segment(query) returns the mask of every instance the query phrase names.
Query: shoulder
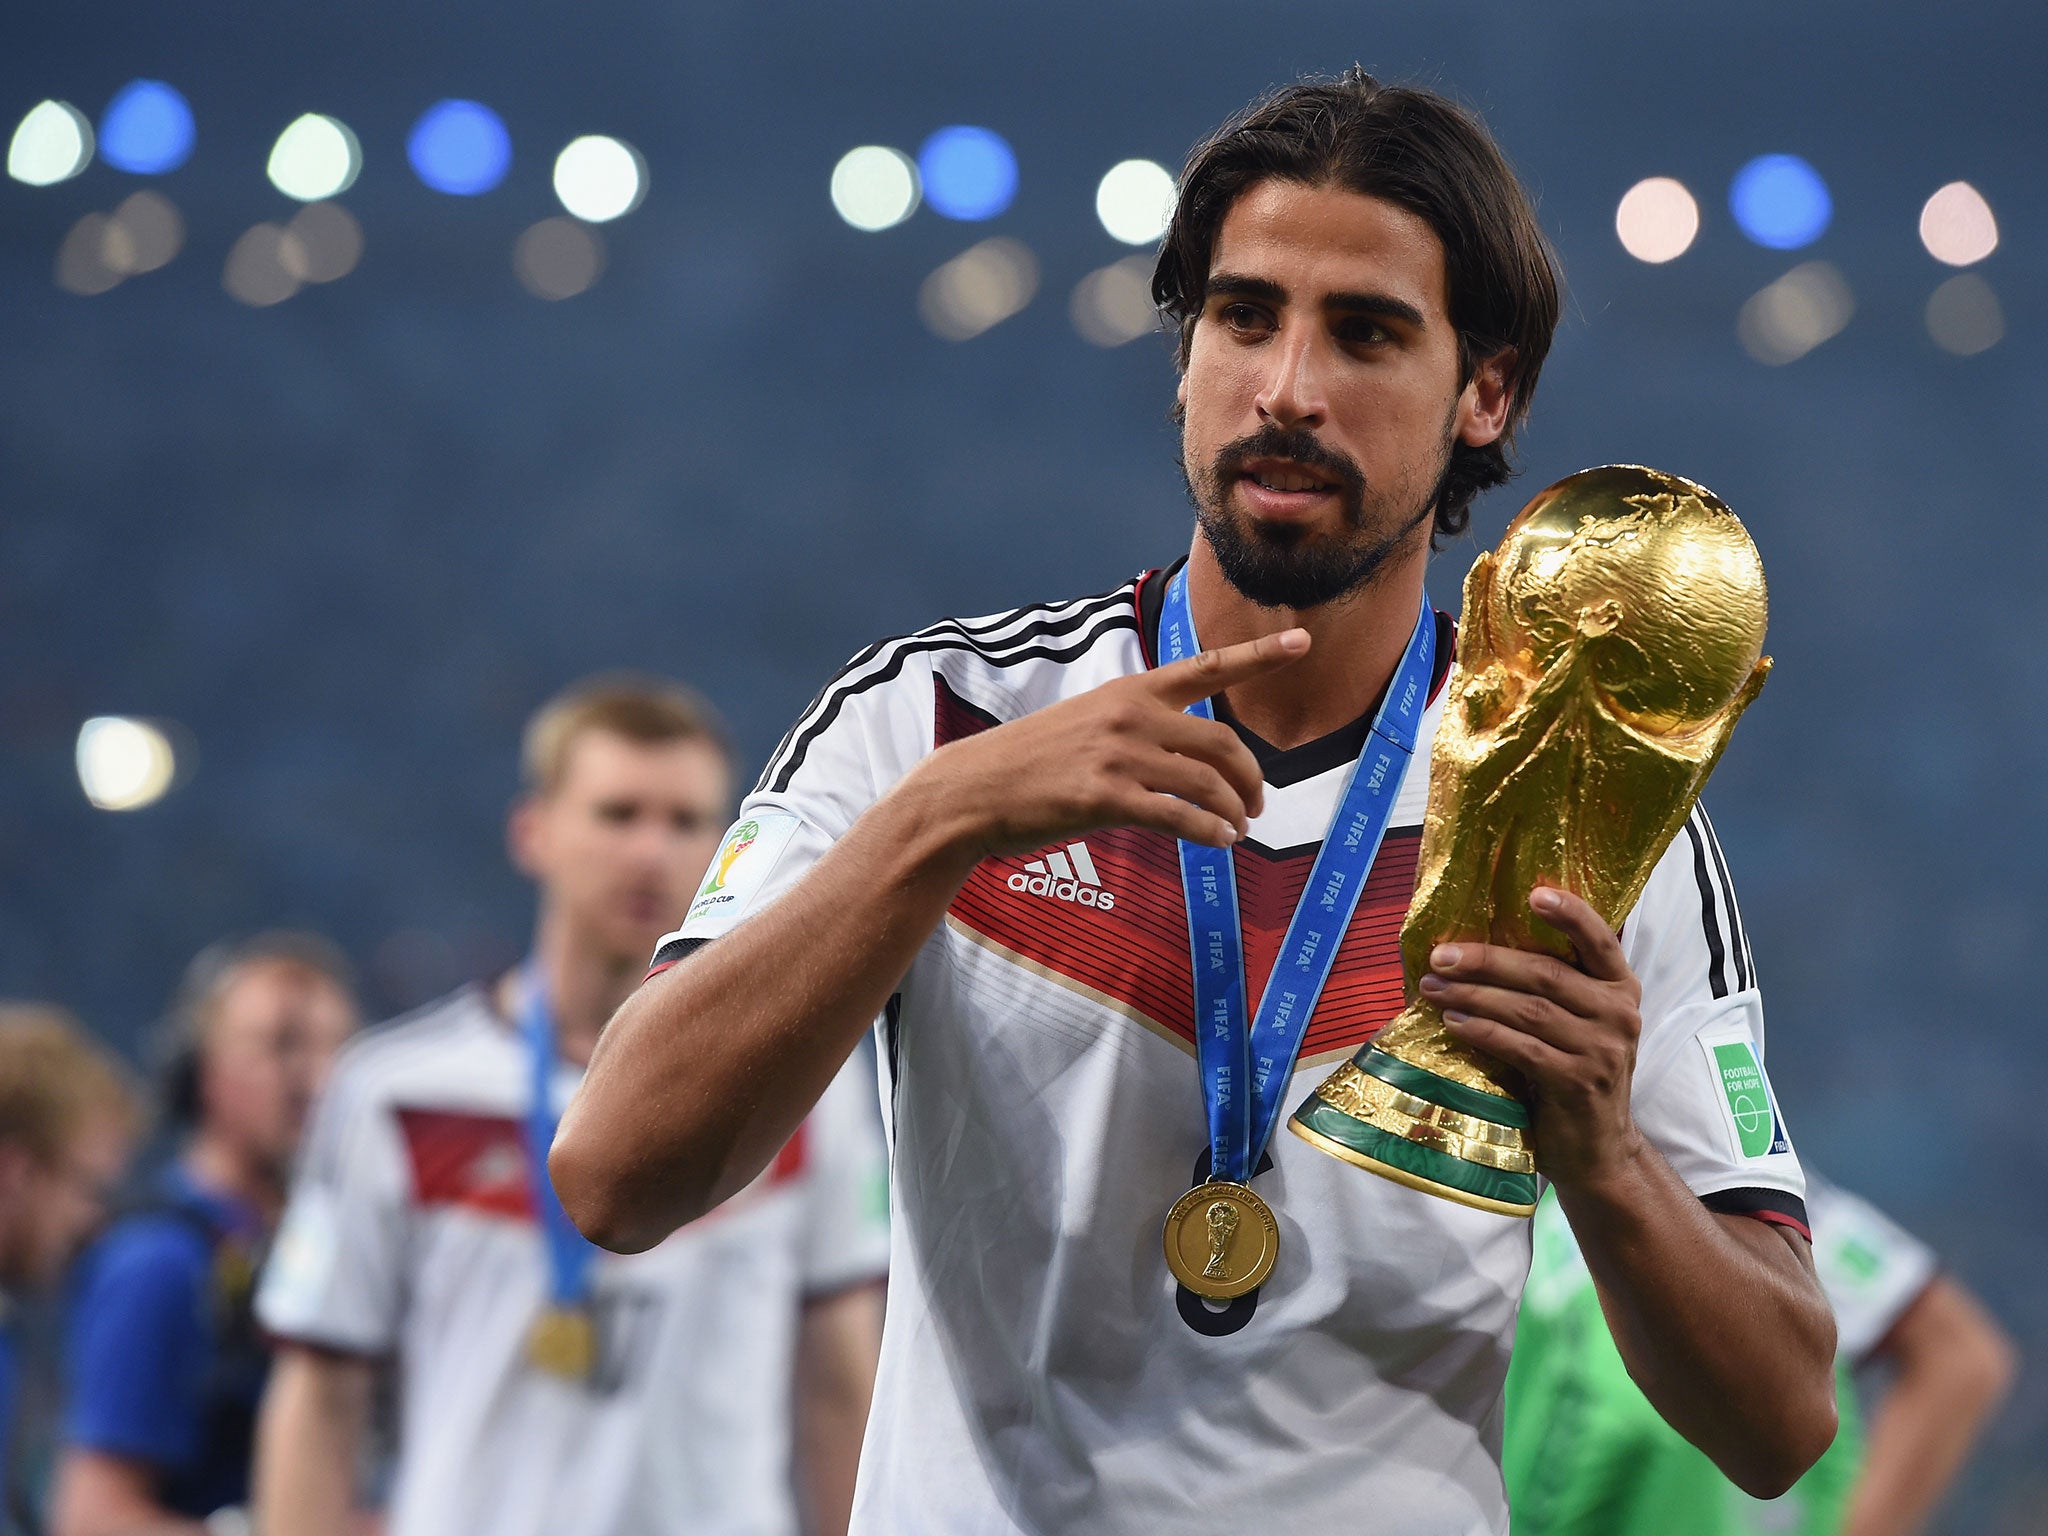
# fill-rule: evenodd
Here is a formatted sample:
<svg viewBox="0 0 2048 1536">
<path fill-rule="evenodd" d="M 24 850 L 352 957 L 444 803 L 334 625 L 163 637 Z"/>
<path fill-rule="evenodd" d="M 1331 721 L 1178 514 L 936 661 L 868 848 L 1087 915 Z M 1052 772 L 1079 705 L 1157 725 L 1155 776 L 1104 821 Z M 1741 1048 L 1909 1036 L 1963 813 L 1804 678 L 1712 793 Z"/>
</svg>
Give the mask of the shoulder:
<svg viewBox="0 0 2048 1536">
<path fill-rule="evenodd" d="M 855 714 L 886 714 L 891 706 L 908 706 L 928 738 L 933 708 L 956 702 L 993 724 L 1061 697 L 1071 668 L 1102 672 L 1099 682 L 1142 665 L 1135 579 L 1087 597 L 1024 606 L 978 617 L 945 619 L 917 631 L 880 641 L 855 655 L 812 701 L 771 756 L 756 788 L 757 794 L 786 790 L 819 740 Z"/>
<path fill-rule="evenodd" d="M 87 1251 L 78 1264 L 79 1290 L 82 1305 L 104 1304 L 151 1295 L 163 1296 L 196 1293 L 212 1265 L 209 1240 L 194 1221 L 169 1210 L 134 1211 L 116 1218 Z"/>
<path fill-rule="evenodd" d="M 335 1058 L 327 1091 L 331 1097 L 356 1099 L 386 1097 L 401 1085 L 415 1084 L 445 1063 L 463 1061 L 479 1042 L 495 1038 L 494 1020 L 484 987 L 474 983 L 399 1017 L 366 1030 L 350 1041 Z"/>
<path fill-rule="evenodd" d="M 1694 807 L 1659 859 L 1636 906 L 1624 923 L 1624 944 L 1639 975 L 1648 967 L 1676 969 L 1696 978 L 1714 1000 L 1756 989 L 1755 965 L 1728 864 L 1703 801 Z"/>
</svg>

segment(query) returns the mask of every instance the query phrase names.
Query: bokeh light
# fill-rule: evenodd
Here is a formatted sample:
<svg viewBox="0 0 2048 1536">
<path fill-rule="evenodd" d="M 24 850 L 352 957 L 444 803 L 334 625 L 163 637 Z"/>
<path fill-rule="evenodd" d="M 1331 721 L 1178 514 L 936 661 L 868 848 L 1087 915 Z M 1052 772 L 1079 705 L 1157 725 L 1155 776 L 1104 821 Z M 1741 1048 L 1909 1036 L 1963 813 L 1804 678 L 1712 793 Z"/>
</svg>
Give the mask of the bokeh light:
<svg viewBox="0 0 2048 1536">
<path fill-rule="evenodd" d="M 102 716 L 85 721 L 77 736 L 75 759 L 81 787 L 90 803 L 101 810 L 124 811 L 139 809 L 160 799 L 174 782 L 177 764 L 170 738 L 153 723 L 128 717 Z"/>
<path fill-rule="evenodd" d="M 1924 246 L 1934 258 L 1950 266 L 1969 266 L 1986 258 L 1997 249 L 1999 234 L 1994 213 L 1981 193 L 1967 182 L 1956 181 L 1943 186 L 1927 200 L 1920 215 L 1919 232 Z"/>
<path fill-rule="evenodd" d="M 163 267 L 176 257 L 184 243 L 185 227 L 183 217 L 174 203 L 160 192 L 145 189 L 132 194 L 116 207 L 112 221 L 124 238 L 122 271 L 124 276 L 142 274 Z"/>
<path fill-rule="evenodd" d="M 1738 317 L 1738 337 L 1751 356 L 1770 366 L 1792 363 L 1842 331 L 1854 312 L 1854 298 L 1842 274 L 1829 263 L 1814 261 L 1799 265 L 1754 295 L 1744 305 Z"/>
<path fill-rule="evenodd" d="M 267 166 L 267 177 L 281 193 L 308 204 L 338 195 L 353 185 L 361 168 L 361 149 L 354 133 L 337 119 L 312 113 L 302 115 L 286 127 L 275 142 Z"/>
<path fill-rule="evenodd" d="M 87 297 L 109 291 L 128 277 L 158 269 L 172 261 L 183 247 L 185 230 L 183 217 L 171 200 L 154 190 L 141 190 L 124 199 L 112 214 L 89 213 L 76 222 L 59 247 L 54 280 L 64 290 Z"/>
<path fill-rule="evenodd" d="M 617 139 L 597 134 L 576 138 L 561 151 L 554 165 L 553 184 L 558 199 L 569 213 L 589 223 L 602 223 L 621 217 L 638 207 L 646 194 L 648 179 L 644 160 L 633 147 Z"/>
<path fill-rule="evenodd" d="M 948 341 L 966 341 L 1024 309 L 1035 295 L 1038 285 L 1038 262 L 1030 250 L 1015 239 L 999 238 L 981 242 L 940 266 L 928 276 L 920 290 L 919 306 L 922 318 L 933 333 Z"/>
<path fill-rule="evenodd" d="M 283 227 L 265 221 L 245 231 L 230 250 L 223 269 L 223 287 L 233 298 L 252 307 L 270 307 L 291 298 L 302 286 L 305 261 L 295 239 Z"/>
<path fill-rule="evenodd" d="M 942 128 L 929 137 L 919 151 L 917 163 L 925 200 L 942 216 L 959 221 L 983 221 L 997 217 L 1012 205 L 1018 185 L 1018 166 L 1012 149 L 1000 135 L 983 127 L 958 125 Z"/>
<path fill-rule="evenodd" d="M 1615 222 L 1617 237 L 1628 254 L 1645 263 L 1662 264 L 1683 255 L 1693 244 L 1700 226 L 1699 206 L 1690 191 L 1677 179 L 1658 176 L 1639 181 L 1624 194 L 1617 207 Z"/>
<path fill-rule="evenodd" d="M 846 223 L 863 232 L 878 232 L 902 223 L 915 211 L 921 196 L 917 167 L 909 157 L 888 146 L 866 145 L 849 150 L 836 164 L 830 182 L 830 195 L 834 208 Z"/>
<path fill-rule="evenodd" d="M 8 176 L 30 186 L 49 186 L 77 176 L 90 164 L 94 153 L 94 135 L 89 121 L 81 111 L 65 101 L 45 100 L 27 112 L 10 139 L 7 162 Z"/>
<path fill-rule="evenodd" d="M 1069 313 L 1076 330 L 1089 343 L 1104 348 L 1116 347 L 1159 329 L 1160 319 L 1150 289 L 1153 262 L 1148 255 L 1135 255 L 1089 273 L 1078 282 L 1070 298 Z"/>
<path fill-rule="evenodd" d="M 299 210 L 285 227 L 285 237 L 279 244 L 279 259 L 289 273 L 304 283 L 317 284 L 336 281 L 353 270 L 361 258 L 364 243 L 360 225 L 346 209 L 333 202 L 315 202 Z"/>
<path fill-rule="evenodd" d="M 1821 238 L 1832 218 L 1832 200 L 1826 184 L 1814 167 L 1802 158 L 1788 154 L 1769 154 L 1752 159 L 1739 170 L 1730 188 L 1730 208 L 1735 221 L 1750 240 L 1767 248 L 1782 250 L 1799 249 Z"/>
<path fill-rule="evenodd" d="M 487 193 L 502 183 L 511 165 L 511 144 L 508 131 L 496 112 L 476 101 L 448 98 L 431 106 L 414 125 L 407 142 L 407 156 L 417 176 L 428 187 L 451 195 L 474 196 Z"/>
<path fill-rule="evenodd" d="M 1941 349 L 1958 356 L 1972 356 L 1997 344 L 2006 332 L 2001 303 L 1991 285 L 1980 274 L 1964 273 L 1950 278 L 1935 289 L 1926 306 L 1925 319 L 1930 336 Z"/>
<path fill-rule="evenodd" d="M 177 90 L 161 81 L 137 79 L 118 91 L 101 117 L 98 136 L 100 157 L 117 169 L 134 174 L 162 174 L 176 169 L 190 157 L 196 139 L 195 124 L 189 105 Z"/>
<path fill-rule="evenodd" d="M 596 232 L 573 218 L 555 217 L 540 221 L 523 232 L 515 243 L 513 255 L 514 272 L 523 286 L 537 297 L 553 301 L 569 298 L 589 290 L 601 275 L 605 261 L 605 246 Z"/>
<path fill-rule="evenodd" d="M 1109 235 L 1126 244 L 1147 246 L 1163 236 L 1170 222 L 1178 193 L 1172 174 L 1155 161 L 1141 159 L 1122 160 L 1105 174 L 1098 186 L 1095 202 L 1097 217 Z"/>
<path fill-rule="evenodd" d="M 128 238 L 109 215 L 97 212 L 85 214 L 72 226 L 58 248 L 53 279 L 62 290 L 81 296 L 94 296 L 111 290 L 123 280 L 129 253 Z"/>
</svg>

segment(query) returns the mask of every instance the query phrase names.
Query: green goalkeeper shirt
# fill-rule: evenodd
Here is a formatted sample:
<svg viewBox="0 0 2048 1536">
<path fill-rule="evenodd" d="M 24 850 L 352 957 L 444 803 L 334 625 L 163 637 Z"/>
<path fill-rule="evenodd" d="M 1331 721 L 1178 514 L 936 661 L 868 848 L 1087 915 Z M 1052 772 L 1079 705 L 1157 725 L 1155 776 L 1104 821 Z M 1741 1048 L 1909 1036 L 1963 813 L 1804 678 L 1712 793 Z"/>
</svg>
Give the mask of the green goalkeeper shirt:
<svg viewBox="0 0 2048 1536">
<path fill-rule="evenodd" d="M 1841 1426 L 1834 1444 L 1792 1490 L 1772 1502 L 1749 1498 L 1726 1479 L 1706 1456 L 1668 1426 L 1631 1379 L 1606 1325 L 1590 1274 L 1553 1193 L 1546 1193 L 1534 1219 L 1534 1251 L 1507 1382 L 1504 1464 L 1514 1536 L 1833 1536 L 1841 1529 L 1862 1452 L 1863 1435 L 1847 1368 L 1854 1357 L 1846 1347 L 1838 1356 L 1837 1381 Z M 1821 1209 L 1813 1206 L 1817 1235 L 1826 1243 Z"/>
</svg>

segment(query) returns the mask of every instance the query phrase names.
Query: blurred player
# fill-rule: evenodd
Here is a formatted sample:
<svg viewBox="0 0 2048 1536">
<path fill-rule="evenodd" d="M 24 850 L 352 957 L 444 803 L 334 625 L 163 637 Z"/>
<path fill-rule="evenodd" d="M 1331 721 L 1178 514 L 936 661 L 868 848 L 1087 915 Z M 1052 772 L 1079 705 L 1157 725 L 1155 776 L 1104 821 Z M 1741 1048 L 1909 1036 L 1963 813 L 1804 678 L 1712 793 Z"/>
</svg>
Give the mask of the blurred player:
<svg viewBox="0 0 2048 1536">
<path fill-rule="evenodd" d="M 64 1440 L 50 1513 L 51 1536 L 197 1535 L 203 1517 L 246 1504 L 255 1419 L 270 1356 L 252 1318 L 252 1285 L 281 1213 L 291 1168 L 313 1097 L 335 1053 L 358 1023 L 346 964 L 328 942 L 307 934 L 273 933 L 207 950 L 193 962 L 167 1022 L 166 1117 L 186 1137 L 174 1161 L 154 1178 L 86 1254 L 72 1304 Z"/>
<path fill-rule="evenodd" d="M 635 1259 L 602 1257 L 567 1224 L 546 1180 L 543 1153 L 605 1020 L 638 981 L 662 927 L 705 872 L 732 800 L 731 764 L 722 733 L 700 701 L 672 684 L 601 679 L 569 690 L 534 717 L 524 745 L 525 794 L 510 819 L 513 858 L 539 885 L 539 916 L 529 961 L 489 987 L 470 987 L 350 1046 L 324 1095 L 278 1248 L 259 1290 L 259 1316 L 285 1343 L 263 1412 L 255 1500 L 263 1536 L 342 1536 L 356 1514 L 353 1484 L 377 1359 L 396 1357 L 401 1412 L 389 1509 L 389 1536 L 746 1536 L 797 1531 L 799 1498 L 816 1532 L 843 1530 L 872 1378 L 886 1250 L 880 1135 L 870 1090 L 848 1075 L 731 1209 Z"/>
<path fill-rule="evenodd" d="M 1932 1252 L 1862 1200 L 1808 1172 L 1808 1195 L 1818 1273 L 1837 1314 L 1840 1430 L 1832 1447 L 1791 1490 L 1773 1502 L 1754 1500 L 1733 1487 L 1702 1454 L 1668 1427 L 1632 1381 L 1608 1330 L 1591 1275 L 1554 1198 L 1545 1198 L 1535 1219 L 1536 1249 L 1510 1368 L 1504 1463 L 1517 1536 L 1868 1536 L 1909 1536 L 1923 1529 L 2010 1383 L 2015 1363 L 2011 1344 L 1961 1283 L 1940 1272 Z M 1856 1376 L 1874 1367 L 1883 1376 L 1876 1411 L 1866 1426 L 1857 1415 Z"/>
<path fill-rule="evenodd" d="M 136 1129 L 136 1105 L 121 1072 L 66 1013 L 39 1004 L 0 1003 L 0 1524 L 7 1520 L 17 1493 L 8 1486 L 18 1354 L 9 1319 L 12 1299 L 54 1285 L 82 1242 L 103 1217 L 111 1193 L 122 1175 Z"/>
</svg>

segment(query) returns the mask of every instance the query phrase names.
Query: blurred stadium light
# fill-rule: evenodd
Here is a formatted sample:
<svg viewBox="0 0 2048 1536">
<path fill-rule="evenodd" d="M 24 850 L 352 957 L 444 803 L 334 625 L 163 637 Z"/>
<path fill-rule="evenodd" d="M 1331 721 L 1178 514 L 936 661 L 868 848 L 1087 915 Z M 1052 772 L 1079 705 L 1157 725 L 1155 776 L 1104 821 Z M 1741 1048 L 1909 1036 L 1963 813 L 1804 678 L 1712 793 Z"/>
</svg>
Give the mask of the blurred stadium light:
<svg viewBox="0 0 2048 1536">
<path fill-rule="evenodd" d="M 407 156 L 421 182 L 435 190 L 457 196 L 475 196 L 489 192 L 501 184 L 510 168 L 512 151 L 509 134 L 501 118 L 486 105 L 467 99 L 446 99 L 434 104 L 419 118 L 408 137 Z"/>
<path fill-rule="evenodd" d="M 866 145 L 849 150 L 836 164 L 830 182 L 830 196 L 835 210 L 846 223 L 863 232 L 877 232 L 899 225 L 916 210 L 921 194 L 916 163 L 902 152 L 886 146 Z"/>
<path fill-rule="evenodd" d="M 590 223 L 603 223 L 623 216 L 639 206 L 649 188 L 645 161 L 635 148 L 615 138 L 592 134 L 572 140 L 557 157 L 553 172 L 553 189 L 565 209 L 576 217 Z"/>
<path fill-rule="evenodd" d="M 350 213 L 337 203 L 314 202 L 299 210 L 285 227 L 286 239 L 280 242 L 280 259 L 286 263 L 287 269 L 303 282 L 317 284 L 335 281 L 353 271 L 362 254 L 364 243 L 360 225 Z"/>
<path fill-rule="evenodd" d="M 966 341 L 1026 308 L 1038 289 L 1039 267 L 1034 254 L 1017 240 L 1001 237 L 981 242 L 942 265 L 928 276 L 920 291 L 920 312 L 929 330 L 945 340 Z"/>
<path fill-rule="evenodd" d="M 1842 274 L 1830 264 L 1816 261 L 1799 265 L 1751 297 L 1741 309 L 1737 324 L 1738 337 L 1751 356 L 1769 366 L 1791 363 L 1841 332 L 1854 312 L 1854 298 Z"/>
<path fill-rule="evenodd" d="M 1926 305 L 1925 320 L 1930 337 L 1945 351 L 1958 356 L 1970 356 L 1987 350 L 2004 338 L 2005 322 L 2002 307 L 1995 291 L 1985 279 L 1976 273 L 1962 273 L 1949 279 L 1934 290 Z"/>
<path fill-rule="evenodd" d="M 1652 264 L 1666 263 L 1685 253 L 1693 244 L 1700 226 L 1699 205 L 1683 183 L 1673 178 L 1658 176 L 1639 181 L 1624 194 L 1617 207 L 1615 219 L 1616 235 L 1626 251 L 1638 260 Z"/>
<path fill-rule="evenodd" d="M 1149 245 L 1162 237 L 1171 221 L 1177 190 L 1173 175 L 1155 161 L 1131 158 L 1112 167 L 1099 182 L 1095 203 L 1097 216 L 1106 231 L 1116 239 L 1130 245 Z"/>
<path fill-rule="evenodd" d="M 1012 148 L 999 134 L 982 127 L 958 125 L 938 129 L 921 147 L 917 161 L 925 199 L 941 216 L 960 221 L 986 221 L 1006 212 L 1014 199 L 1020 175 Z"/>
<path fill-rule="evenodd" d="M 1086 274 L 1074 288 L 1070 301 L 1070 317 L 1077 333 L 1093 345 L 1106 348 L 1118 346 L 1158 330 L 1161 322 L 1150 293 L 1153 260 L 1148 255 L 1134 255 Z"/>
<path fill-rule="evenodd" d="M 30 186 L 50 186 L 80 174 L 90 163 L 94 154 L 94 136 L 88 118 L 68 102 L 44 99 L 22 118 L 10 141 L 7 164 L 8 176 Z"/>
<path fill-rule="evenodd" d="M 1966 181 L 1954 181 L 1940 188 L 1928 200 L 1920 214 L 1919 231 L 1924 247 L 1937 260 L 1952 266 L 1968 266 L 1985 259 L 1995 251 L 2000 239 L 1995 215 L 1982 194 Z"/>
<path fill-rule="evenodd" d="M 361 168 L 361 150 L 355 134 L 340 120 L 311 112 L 294 120 L 277 138 L 267 164 L 267 177 L 281 193 L 307 203 L 337 196 L 353 185 Z"/>
<path fill-rule="evenodd" d="M 74 756 L 80 784 L 89 802 L 99 809 L 113 811 L 135 810 L 157 801 L 171 787 L 178 765 L 169 737 L 151 722 L 118 716 L 104 716 L 88 719 L 79 729 Z"/>
<path fill-rule="evenodd" d="M 193 114 L 183 95 L 161 80 L 137 79 L 117 92 L 101 117 L 98 136 L 100 157 L 117 169 L 135 174 L 162 174 L 179 168 L 192 154 L 196 136 Z"/>
<path fill-rule="evenodd" d="M 605 246 L 596 232 L 575 219 L 557 216 L 539 221 L 523 232 L 514 244 L 513 263 L 516 276 L 528 292 L 546 300 L 562 300 L 579 294 L 594 286 L 605 264 Z"/>
<path fill-rule="evenodd" d="M 1798 249 L 1814 242 L 1825 232 L 1832 218 L 1832 200 L 1828 188 L 1816 169 L 1802 158 L 1789 154 L 1769 154 L 1750 160 L 1737 172 L 1730 189 L 1730 212 L 1745 235 L 1756 244 L 1776 250 Z"/>
</svg>

